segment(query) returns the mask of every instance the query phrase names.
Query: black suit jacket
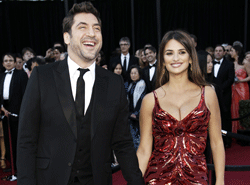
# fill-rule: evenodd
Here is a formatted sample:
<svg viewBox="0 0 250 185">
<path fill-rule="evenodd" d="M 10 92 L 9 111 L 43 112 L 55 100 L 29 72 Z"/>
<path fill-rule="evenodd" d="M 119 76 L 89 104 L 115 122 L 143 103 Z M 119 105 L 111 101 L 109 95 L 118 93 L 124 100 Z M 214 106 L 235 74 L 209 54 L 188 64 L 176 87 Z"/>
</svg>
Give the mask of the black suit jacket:
<svg viewBox="0 0 250 185">
<path fill-rule="evenodd" d="M 8 111 L 12 113 L 19 114 L 21 104 L 22 100 L 25 90 L 27 84 L 28 78 L 27 74 L 23 71 L 20 71 L 16 69 L 14 69 L 13 74 L 11 80 L 9 94 L 9 106 Z M 3 73 L 1 74 L 0 75 L 0 91 L 1 105 L 3 102 L 3 89 L 4 81 L 6 74 L 7 73 Z"/>
<path fill-rule="evenodd" d="M 225 106 L 230 112 L 231 102 L 231 96 L 232 92 L 231 91 L 231 87 L 234 81 L 235 74 L 234 65 L 233 63 L 229 61 L 224 58 L 222 63 L 219 69 L 218 73 L 217 78 L 214 78 L 214 83 L 218 85 L 221 88 L 224 101 Z"/>
<path fill-rule="evenodd" d="M 67 60 L 66 60 L 38 67 L 34 69 L 31 76 L 26 90 L 21 108 L 19 126 L 17 153 L 18 185 L 25 185 L 29 184 L 36 185 L 67 185 L 70 176 L 75 154 L 77 142 L 76 111 L 71 89 Z M 126 97 L 122 78 L 96 65 L 96 75 L 93 94 L 94 98 L 91 121 L 91 161 L 94 184 L 99 185 L 107 185 L 112 184 L 112 173 L 111 169 L 112 155 L 112 150 L 114 150 L 122 170 L 125 178 L 130 185 L 144 184 L 141 172 L 138 167 L 138 163 L 128 125 L 127 121 L 128 115 L 128 103 Z"/>
<path fill-rule="evenodd" d="M 149 93 L 153 91 L 154 89 L 155 91 L 156 80 L 157 64 L 157 63 L 156 61 L 155 72 L 151 82 L 150 79 L 150 77 L 149 72 L 150 68 L 151 67 L 147 66 L 144 68 L 143 69 L 143 78 L 146 84 L 147 89 L 147 93 Z"/>
<path fill-rule="evenodd" d="M 134 57 L 134 56 L 130 54 L 130 57 L 128 67 L 126 72 L 124 72 L 123 70 L 122 75 L 124 79 L 124 81 L 128 81 L 129 79 L 130 73 L 129 75 L 129 70 L 132 65 L 139 65 L 139 61 L 137 57 Z M 113 63 L 120 63 L 122 65 L 121 59 L 121 55 L 120 55 L 118 56 L 117 56 L 111 59 L 110 62 L 109 66 L 112 66 Z"/>
</svg>

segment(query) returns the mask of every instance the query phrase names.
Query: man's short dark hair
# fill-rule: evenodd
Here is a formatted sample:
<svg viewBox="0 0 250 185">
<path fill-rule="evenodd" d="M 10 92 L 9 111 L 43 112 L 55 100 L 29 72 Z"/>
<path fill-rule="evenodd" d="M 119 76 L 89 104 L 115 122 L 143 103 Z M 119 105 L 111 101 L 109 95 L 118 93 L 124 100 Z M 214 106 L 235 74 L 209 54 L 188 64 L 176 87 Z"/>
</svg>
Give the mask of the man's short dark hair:
<svg viewBox="0 0 250 185">
<path fill-rule="evenodd" d="M 15 58 L 21 58 L 22 60 L 22 57 L 20 53 L 16 53 L 15 56 Z"/>
<path fill-rule="evenodd" d="M 85 2 L 80 3 L 76 4 L 76 2 L 71 9 L 69 11 L 67 15 L 63 20 L 62 26 L 63 28 L 63 33 L 68 32 L 71 36 L 71 28 L 74 23 L 74 17 L 76 14 L 83 13 L 90 13 L 94 15 L 97 18 L 98 22 L 100 25 L 101 27 L 101 21 L 98 10 L 94 7 L 92 3 L 90 2 L 85 1 Z"/>
<path fill-rule="evenodd" d="M 215 50 L 217 46 L 218 47 L 221 47 L 225 53 L 225 51 L 226 51 L 224 47 L 221 45 L 219 44 L 215 46 Z"/>
<path fill-rule="evenodd" d="M 22 49 L 22 56 L 24 56 L 24 55 L 27 51 L 31 51 L 29 52 L 33 53 L 34 57 L 36 55 L 33 49 L 29 47 L 26 47 Z"/>
<path fill-rule="evenodd" d="M 120 43 L 122 41 L 127 42 L 130 46 L 130 39 L 127 37 L 122 37 L 119 42 Z"/>
<path fill-rule="evenodd" d="M 9 56 L 13 57 L 14 61 L 15 62 L 16 62 L 16 58 L 14 53 L 11 53 L 9 52 L 5 54 L 2 56 L 2 64 L 4 62 L 4 58 L 5 56 Z"/>
<path fill-rule="evenodd" d="M 143 51 L 144 49 L 144 53 L 145 55 L 145 51 L 148 49 L 154 52 L 155 54 L 157 52 L 155 48 L 152 46 L 148 46 L 150 47 L 144 47 Z"/>
</svg>

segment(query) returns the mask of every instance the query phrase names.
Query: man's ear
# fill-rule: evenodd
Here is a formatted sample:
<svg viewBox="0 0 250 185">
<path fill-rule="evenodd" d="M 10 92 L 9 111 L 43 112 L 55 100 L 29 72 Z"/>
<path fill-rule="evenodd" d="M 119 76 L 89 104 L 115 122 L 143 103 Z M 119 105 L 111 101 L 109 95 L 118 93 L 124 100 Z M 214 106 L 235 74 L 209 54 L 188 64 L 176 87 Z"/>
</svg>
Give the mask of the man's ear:
<svg viewBox="0 0 250 185">
<path fill-rule="evenodd" d="M 68 45 L 70 42 L 70 34 L 67 32 L 65 32 L 63 33 L 64 43 Z"/>
</svg>

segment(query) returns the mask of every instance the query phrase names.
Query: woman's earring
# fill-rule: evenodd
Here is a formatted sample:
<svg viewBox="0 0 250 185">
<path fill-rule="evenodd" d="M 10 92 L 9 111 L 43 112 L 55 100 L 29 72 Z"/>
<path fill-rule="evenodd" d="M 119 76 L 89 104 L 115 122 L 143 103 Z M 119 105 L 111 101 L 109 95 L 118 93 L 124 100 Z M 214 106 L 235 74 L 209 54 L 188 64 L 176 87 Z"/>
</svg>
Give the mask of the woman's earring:
<svg viewBox="0 0 250 185">
<path fill-rule="evenodd" d="M 192 72 L 192 63 L 190 63 L 190 69 Z"/>
</svg>

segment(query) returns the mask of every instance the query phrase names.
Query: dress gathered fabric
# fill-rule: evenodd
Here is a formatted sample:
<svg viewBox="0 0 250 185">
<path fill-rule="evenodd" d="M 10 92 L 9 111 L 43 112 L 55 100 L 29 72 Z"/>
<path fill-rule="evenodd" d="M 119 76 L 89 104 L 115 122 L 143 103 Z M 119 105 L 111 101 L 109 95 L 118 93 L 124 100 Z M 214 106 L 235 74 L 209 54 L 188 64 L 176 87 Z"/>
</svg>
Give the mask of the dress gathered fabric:
<svg viewBox="0 0 250 185">
<path fill-rule="evenodd" d="M 197 107 L 192 110 L 186 117 L 179 121 L 161 108 L 155 91 L 153 91 L 155 99 L 155 103 L 153 111 L 152 127 L 153 137 L 153 149 L 152 154 L 149 160 L 148 166 L 144 176 L 145 182 L 148 185 L 207 185 L 207 167 L 204 152 L 206 146 L 208 125 L 210 118 L 210 112 L 205 103 L 204 95 L 205 87 L 202 87 L 201 99 Z"/>
<path fill-rule="evenodd" d="M 239 117 L 239 101 L 242 100 L 248 100 L 249 98 L 249 87 L 247 82 L 241 82 L 237 83 L 234 83 L 232 86 L 232 93 L 231 110 L 231 116 L 233 119 Z M 240 80 L 245 79 L 247 76 L 247 72 L 243 69 L 242 68 L 235 71 L 235 76 Z M 245 129 L 240 126 L 239 121 L 232 121 L 232 131 L 233 133 L 237 133 L 237 130 L 240 129 Z"/>
</svg>

